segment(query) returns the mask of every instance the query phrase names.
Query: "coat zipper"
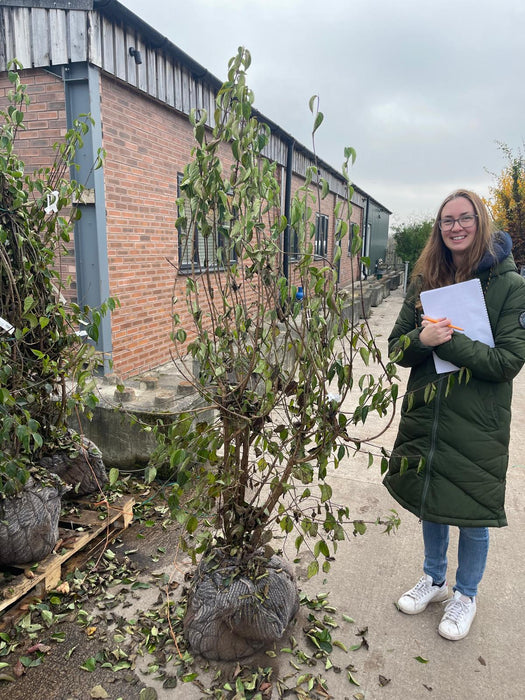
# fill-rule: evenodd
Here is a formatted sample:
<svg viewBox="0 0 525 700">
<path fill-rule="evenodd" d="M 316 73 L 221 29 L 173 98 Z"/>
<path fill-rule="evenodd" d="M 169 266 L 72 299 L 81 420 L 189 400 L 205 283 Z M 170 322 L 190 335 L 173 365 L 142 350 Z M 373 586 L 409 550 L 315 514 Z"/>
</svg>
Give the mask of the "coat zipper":
<svg viewBox="0 0 525 700">
<path fill-rule="evenodd" d="M 425 479 L 421 499 L 419 520 L 423 520 L 423 510 L 430 482 L 433 457 L 437 446 L 437 433 L 439 421 L 440 405 L 442 396 L 443 382 L 438 382 L 438 387 L 436 395 L 434 399 L 434 413 L 431 436 L 431 443 L 425 467 Z"/>
</svg>

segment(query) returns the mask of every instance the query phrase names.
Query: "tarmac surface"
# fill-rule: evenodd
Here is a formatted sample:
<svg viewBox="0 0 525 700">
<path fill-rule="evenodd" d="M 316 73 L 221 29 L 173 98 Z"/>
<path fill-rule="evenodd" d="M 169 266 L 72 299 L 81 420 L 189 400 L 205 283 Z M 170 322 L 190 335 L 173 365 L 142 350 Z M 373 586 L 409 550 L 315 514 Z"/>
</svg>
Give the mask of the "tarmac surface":
<svg viewBox="0 0 525 700">
<path fill-rule="evenodd" d="M 525 399 L 525 369 L 515 380 L 506 508 L 509 526 L 492 530 L 487 568 L 478 595 L 478 610 L 469 635 L 456 643 L 440 638 L 437 628 L 443 612 L 443 604 L 431 604 L 422 614 L 411 616 L 400 613 L 394 604 L 400 595 L 417 582 L 422 573 L 422 531 L 418 519 L 397 505 L 382 484 L 378 464 L 368 468 L 368 455 L 360 453 L 344 462 L 330 479 L 337 502 L 348 505 L 354 518 L 370 522 L 366 533 L 341 542 L 330 572 L 307 580 L 306 571 L 309 561 L 306 555 L 296 566 L 300 590 L 311 598 L 325 593 L 338 625 L 331 636 L 344 644 L 348 651 L 335 647 L 329 661 L 342 672 L 325 671 L 324 664 L 313 671 L 326 678 L 329 696 L 338 700 L 488 700 L 496 699 L 519 700 L 525 696 L 525 670 L 523 647 L 525 608 L 521 600 L 525 579 L 525 456 L 524 451 Z M 35 680 L 0 686 L 0 697 L 12 700 L 68 700 L 94 697 L 87 691 L 98 683 L 103 684 L 112 700 L 142 700 L 140 688 L 155 687 L 158 700 L 199 700 L 206 695 L 189 682 L 168 690 L 137 671 L 139 684 L 104 684 L 105 677 L 93 673 L 88 682 L 76 663 L 54 665 L 50 657 L 40 669 L 28 669 Z M 172 561 L 175 545 L 169 532 L 161 531 L 153 537 L 136 540 L 135 524 L 125 531 L 129 543 L 133 541 L 144 566 L 163 570 L 181 578 L 189 563 Z M 385 357 L 387 338 L 404 298 L 399 287 L 374 308 L 369 324 Z M 279 649 L 288 646 L 288 636 L 275 645 L 276 658 L 254 659 L 254 666 L 271 664 L 280 678 L 291 672 L 290 656 Z M 399 530 L 385 535 L 382 527 L 372 524 L 379 518 L 389 514 L 394 508 L 402 518 Z M 152 591 L 136 590 L 129 616 L 153 603 Z M 457 528 L 452 528 L 449 555 L 449 583 L 452 587 L 457 559 Z M 160 542 L 170 555 L 153 565 L 140 547 L 155 548 Z M 390 448 L 396 436 L 397 416 L 387 431 L 375 440 L 375 445 Z M 308 612 L 302 609 L 291 633 L 298 637 Z M 365 427 L 371 434 L 385 422 L 373 418 Z M 409 371 L 399 369 L 403 386 Z M 78 644 L 96 645 L 96 640 L 78 640 Z M 347 670 L 350 663 L 352 677 L 359 685 L 350 683 Z M 351 651 L 364 638 L 367 644 Z M 290 546 L 289 556 L 292 560 L 296 553 Z M 72 661 L 83 656 L 76 651 Z"/>
</svg>

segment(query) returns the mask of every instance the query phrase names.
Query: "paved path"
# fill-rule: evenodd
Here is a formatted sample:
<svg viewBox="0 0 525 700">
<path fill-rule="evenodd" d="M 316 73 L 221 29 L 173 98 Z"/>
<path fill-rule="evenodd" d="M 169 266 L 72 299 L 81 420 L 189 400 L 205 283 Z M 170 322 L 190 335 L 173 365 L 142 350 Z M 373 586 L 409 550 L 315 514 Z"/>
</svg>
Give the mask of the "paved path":
<svg viewBox="0 0 525 700">
<path fill-rule="evenodd" d="M 513 418 L 507 498 L 508 528 L 491 529 L 491 541 L 487 569 L 478 594 L 478 612 L 468 637 L 458 642 L 447 641 L 437 634 L 443 606 L 435 603 L 419 616 L 408 616 L 399 612 L 394 604 L 398 596 L 417 581 L 422 572 L 422 547 L 420 526 L 416 517 L 401 509 L 382 485 L 378 467 L 367 468 L 365 457 L 356 457 L 339 469 L 333 481 L 339 499 L 348 504 L 356 517 L 372 520 L 395 507 L 403 519 L 397 534 L 385 535 L 372 525 L 364 536 L 353 538 L 342 545 L 324 585 L 320 576 L 301 585 L 312 595 L 320 589 L 330 592 L 330 602 L 339 610 L 355 618 L 355 628 L 368 627 L 367 640 L 370 648 L 352 652 L 350 660 L 356 668 L 354 675 L 362 687 L 353 689 L 341 673 L 335 685 L 330 677 L 330 690 L 336 699 L 352 698 L 355 692 L 362 692 L 367 700 L 489 700 L 493 698 L 518 699 L 525 697 L 525 670 L 522 641 L 525 622 L 525 609 L 521 602 L 525 573 L 525 457 L 523 449 L 525 418 L 525 369 L 514 382 Z M 397 289 L 374 310 L 370 323 L 381 347 L 386 348 L 386 340 L 402 303 L 402 291 Z M 457 528 L 452 528 L 449 552 L 449 579 L 453 584 L 457 558 Z M 395 438 L 397 419 L 381 440 L 382 444 L 391 447 Z M 360 640 L 350 633 L 343 641 L 348 645 Z M 384 688 L 379 685 L 379 675 L 391 680 Z M 428 663 L 420 663 L 415 657 L 427 658 Z M 349 654 L 340 660 L 346 666 Z M 408 372 L 401 370 L 405 379 Z"/>
<path fill-rule="evenodd" d="M 346 461 L 330 479 L 338 502 L 348 504 L 355 518 L 372 521 L 396 508 L 403 520 L 396 534 L 384 535 L 381 528 L 371 524 L 364 536 L 351 537 L 341 544 L 329 574 L 306 580 L 307 556 L 297 564 L 300 589 L 311 598 L 326 592 L 339 626 L 331 635 L 349 648 L 363 639 L 357 633 L 363 631 L 369 647 L 345 653 L 336 647 L 330 657 L 332 663 L 341 668 L 341 672 L 325 671 L 323 662 L 299 672 L 318 674 L 327 679 L 330 695 L 337 700 L 490 700 L 494 699 L 519 700 L 525 696 L 525 672 L 522 643 L 525 615 L 521 599 L 525 577 L 525 466 L 525 454 L 522 447 L 525 421 L 525 370 L 516 379 L 507 503 L 509 527 L 492 530 L 488 564 L 478 597 L 478 612 L 468 637 L 458 642 L 447 641 L 438 635 L 437 629 L 443 610 L 442 605 L 434 604 L 418 616 L 407 616 L 397 610 L 395 603 L 400 594 L 415 583 L 422 573 L 422 546 L 420 526 L 416 517 L 401 509 L 382 485 L 379 466 L 368 467 L 367 455 L 360 454 Z M 403 301 L 402 291 L 398 288 L 374 310 L 369 324 L 385 356 L 387 338 Z M 293 671 L 288 654 L 278 654 L 276 658 L 263 657 L 254 661 L 253 667 L 274 665 L 276 675 L 281 678 Z M 186 700 L 197 700 L 202 697 L 193 686 L 172 692 L 159 689 L 159 700 L 182 697 Z M 453 584 L 457 558 L 457 529 L 452 527 L 449 554 L 449 579 Z M 394 442 L 398 418 L 376 444 L 390 448 Z M 293 634 L 299 639 L 309 611 L 302 607 Z M 348 683 L 347 668 L 350 663 L 353 667 L 352 674 L 360 687 Z M 409 371 L 400 368 L 400 376 L 404 385 Z M 366 428 L 385 424 L 373 418 Z M 353 617 L 354 623 L 344 622 L 342 614 Z"/>
</svg>

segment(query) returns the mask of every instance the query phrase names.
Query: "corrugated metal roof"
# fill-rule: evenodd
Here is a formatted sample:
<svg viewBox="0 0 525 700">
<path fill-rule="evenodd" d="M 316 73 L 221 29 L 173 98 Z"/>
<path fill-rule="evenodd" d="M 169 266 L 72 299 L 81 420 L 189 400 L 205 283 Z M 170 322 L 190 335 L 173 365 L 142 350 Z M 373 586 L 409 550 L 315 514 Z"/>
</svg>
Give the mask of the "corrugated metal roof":
<svg viewBox="0 0 525 700">
<path fill-rule="evenodd" d="M 211 123 L 216 93 L 222 82 L 163 35 L 142 20 L 117 0 L 0 0 L 0 71 L 5 71 L 9 60 L 16 57 L 25 68 L 47 67 L 86 61 L 187 115 L 194 108 L 206 109 Z M 313 153 L 277 124 L 255 109 L 254 114 L 271 128 L 272 136 L 264 154 L 281 165 L 285 165 L 288 144 L 294 143 L 294 171 L 304 176 L 307 166 L 315 164 L 329 183 L 330 190 L 341 196 L 345 196 L 346 184 L 341 173 Z M 387 212 L 391 212 L 356 185 L 353 203 L 363 206 L 362 198 L 371 200 Z"/>
</svg>

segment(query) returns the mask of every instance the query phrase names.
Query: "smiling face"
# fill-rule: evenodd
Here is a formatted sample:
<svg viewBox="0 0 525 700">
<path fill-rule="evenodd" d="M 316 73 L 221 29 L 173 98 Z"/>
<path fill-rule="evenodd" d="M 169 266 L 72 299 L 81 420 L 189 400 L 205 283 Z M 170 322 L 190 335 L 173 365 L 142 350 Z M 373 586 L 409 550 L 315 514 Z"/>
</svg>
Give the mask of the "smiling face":
<svg viewBox="0 0 525 700">
<path fill-rule="evenodd" d="M 467 198 L 459 196 L 446 203 L 441 212 L 440 218 L 441 226 L 441 234 L 444 245 L 451 251 L 453 260 L 457 264 L 460 259 L 473 243 L 477 230 L 477 219 L 473 205 Z M 457 220 L 462 218 L 462 224 Z M 453 226 L 449 225 L 453 222 Z"/>
</svg>

